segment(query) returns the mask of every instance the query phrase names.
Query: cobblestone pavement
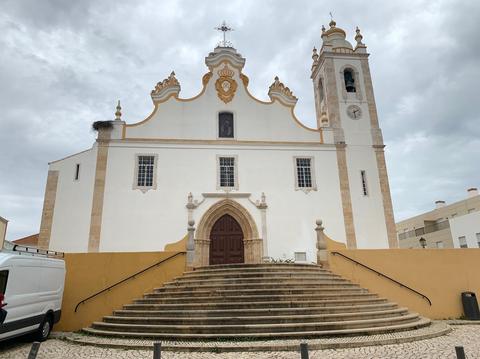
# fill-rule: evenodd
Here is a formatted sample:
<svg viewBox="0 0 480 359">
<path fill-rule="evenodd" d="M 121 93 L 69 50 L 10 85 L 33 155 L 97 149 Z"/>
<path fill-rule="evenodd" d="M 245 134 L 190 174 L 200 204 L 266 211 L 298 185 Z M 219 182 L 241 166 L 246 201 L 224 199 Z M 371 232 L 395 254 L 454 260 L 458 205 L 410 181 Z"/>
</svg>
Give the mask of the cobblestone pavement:
<svg viewBox="0 0 480 359">
<path fill-rule="evenodd" d="M 310 359 L 347 358 L 363 359 L 412 358 L 418 359 L 431 358 L 437 359 L 448 358 L 456 358 L 454 346 L 459 345 L 464 346 L 467 358 L 480 358 L 480 325 L 475 325 L 453 326 L 453 331 L 447 335 L 431 339 L 401 344 L 346 349 L 328 350 L 318 350 L 310 352 Z M 81 346 L 56 339 L 52 339 L 42 343 L 37 359 L 97 358 L 153 358 L 152 351 L 139 350 L 106 349 L 90 346 Z M 183 359 L 202 359 L 206 358 L 223 359 L 238 359 L 247 358 L 251 359 L 270 358 L 289 359 L 300 358 L 300 354 L 293 352 L 233 353 L 216 354 L 212 353 L 185 353 L 163 352 L 161 358 L 166 359 L 174 358 Z M 0 359 L 14 359 L 27 358 L 30 346 L 26 340 L 15 340 L 0 344 Z"/>
</svg>

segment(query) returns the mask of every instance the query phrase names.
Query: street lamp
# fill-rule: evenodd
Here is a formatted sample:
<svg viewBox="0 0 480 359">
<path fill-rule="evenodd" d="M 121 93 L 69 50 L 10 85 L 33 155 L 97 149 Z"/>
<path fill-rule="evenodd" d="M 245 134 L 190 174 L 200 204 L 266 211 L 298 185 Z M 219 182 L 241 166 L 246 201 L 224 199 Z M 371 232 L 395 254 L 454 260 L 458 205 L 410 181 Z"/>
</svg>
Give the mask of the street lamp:
<svg viewBox="0 0 480 359">
<path fill-rule="evenodd" d="M 419 242 L 422 248 L 426 248 L 426 239 L 422 237 L 419 239 Z"/>
</svg>

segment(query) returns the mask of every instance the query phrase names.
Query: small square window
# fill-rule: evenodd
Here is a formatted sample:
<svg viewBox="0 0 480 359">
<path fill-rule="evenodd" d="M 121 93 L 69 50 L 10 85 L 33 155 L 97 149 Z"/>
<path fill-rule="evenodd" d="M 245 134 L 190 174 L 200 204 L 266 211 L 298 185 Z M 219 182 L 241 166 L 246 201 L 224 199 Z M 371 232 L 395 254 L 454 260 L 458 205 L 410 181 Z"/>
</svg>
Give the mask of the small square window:
<svg viewBox="0 0 480 359">
<path fill-rule="evenodd" d="M 306 257 L 306 252 L 295 252 L 294 254 L 295 262 L 306 262 L 307 258 Z"/>
<path fill-rule="evenodd" d="M 468 248 L 468 247 L 467 243 L 466 238 L 465 236 L 460 236 L 462 237 L 458 237 L 459 243 L 460 248 Z"/>
</svg>

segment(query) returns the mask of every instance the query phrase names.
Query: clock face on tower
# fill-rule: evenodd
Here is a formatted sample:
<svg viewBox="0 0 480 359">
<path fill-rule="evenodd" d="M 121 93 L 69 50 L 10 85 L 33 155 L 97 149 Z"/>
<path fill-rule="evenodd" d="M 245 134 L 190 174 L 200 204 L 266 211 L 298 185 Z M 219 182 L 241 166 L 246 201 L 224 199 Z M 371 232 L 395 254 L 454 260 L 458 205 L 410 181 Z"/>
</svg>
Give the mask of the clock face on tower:
<svg viewBox="0 0 480 359">
<path fill-rule="evenodd" d="M 347 109 L 347 113 L 349 117 L 356 120 L 361 118 L 362 113 L 360 107 L 356 105 L 349 105 Z"/>
</svg>

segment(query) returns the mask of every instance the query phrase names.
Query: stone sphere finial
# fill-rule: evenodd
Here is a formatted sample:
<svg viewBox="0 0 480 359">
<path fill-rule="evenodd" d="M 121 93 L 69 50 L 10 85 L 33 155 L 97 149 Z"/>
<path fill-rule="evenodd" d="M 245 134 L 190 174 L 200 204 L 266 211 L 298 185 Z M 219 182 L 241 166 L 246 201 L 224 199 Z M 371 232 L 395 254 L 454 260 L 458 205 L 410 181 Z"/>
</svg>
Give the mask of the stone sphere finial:
<svg viewBox="0 0 480 359">
<path fill-rule="evenodd" d="M 316 222 L 317 226 L 322 226 L 323 222 L 321 219 L 317 219 Z"/>
<path fill-rule="evenodd" d="M 195 222 L 194 220 L 189 220 L 188 223 L 189 226 L 192 227 L 194 226 Z"/>
<path fill-rule="evenodd" d="M 120 121 L 121 119 L 121 114 L 122 116 L 121 109 L 120 101 L 119 99 L 116 107 L 115 118 L 115 120 Z"/>
</svg>

